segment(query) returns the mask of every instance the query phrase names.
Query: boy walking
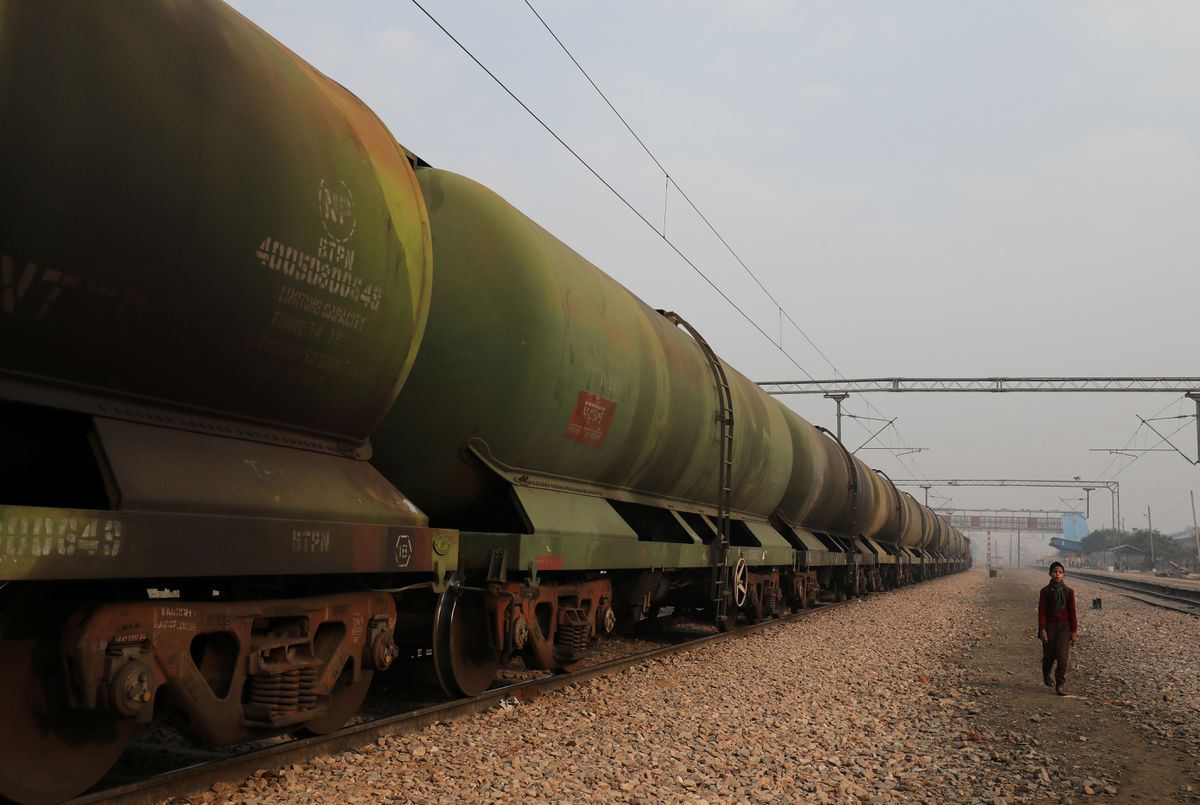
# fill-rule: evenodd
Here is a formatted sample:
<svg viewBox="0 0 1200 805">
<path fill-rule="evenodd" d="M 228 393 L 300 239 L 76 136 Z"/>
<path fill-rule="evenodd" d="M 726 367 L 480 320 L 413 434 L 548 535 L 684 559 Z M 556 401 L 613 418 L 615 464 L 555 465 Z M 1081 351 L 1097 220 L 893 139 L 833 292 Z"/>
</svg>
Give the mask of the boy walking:
<svg viewBox="0 0 1200 805">
<path fill-rule="evenodd" d="M 1039 637 L 1043 646 L 1042 669 L 1045 686 L 1054 684 L 1057 695 L 1065 695 L 1064 689 L 1069 661 L 1070 649 L 1073 645 L 1078 627 L 1074 591 L 1064 584 L 1065 571 L 1063 565 L 1056 560 L 1049 569 L 1050 583 L 1040 591 L 1038 610 Z M 1057 662 L 1053 684 L 1051 677 L 1051 670 Z"/>
</svg>

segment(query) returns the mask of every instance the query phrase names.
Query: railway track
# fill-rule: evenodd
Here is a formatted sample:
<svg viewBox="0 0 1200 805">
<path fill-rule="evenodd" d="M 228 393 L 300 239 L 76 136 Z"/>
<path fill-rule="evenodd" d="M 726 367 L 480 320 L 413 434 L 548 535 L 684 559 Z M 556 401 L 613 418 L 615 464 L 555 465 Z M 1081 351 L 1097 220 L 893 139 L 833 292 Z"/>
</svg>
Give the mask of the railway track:
<svg viewBox="0 0 1200 805">
<path fill-rule="evenodd" d="M 546 693 L 594 678 L 613 674 L 648 661 L 727 640 L 749 637 L 761 631 L 839 606 L 844 602 L 820 604 L 782 617 L 740 627 L 728 632 L 719 632 L 593 664 L 572 672 L 518 682 L 490 689 L 477 697 L 451 700 L 357 723 L 327 735 L 290 739 L 236 753 L 171 747 L 162 750 L 177 755 L 187 765 L 131 782 L 101 788 L 69 801 L 69 805 L 101 803 L 120 803 L 127 805 L 158 802 L 171 797 L 194 796 L 209 790 L 217 783 L 237 783 L 261 769 L 281 767 L 348 750 L 385 736 L 402 734 L 485 711 L 513 699 L 526 701 Z"/>
<path fill-rule="evenodd" d="M 1200 590 L 1187 590 L 1154 581 L 1113 577 L 1105 574 L 1090 572 L 1086 570 L 1073 568 L 1070 572 L 1073 576 L 1120 590 L 1123 596 L 1148 604 L 1200 617 Z"/>
</svg>

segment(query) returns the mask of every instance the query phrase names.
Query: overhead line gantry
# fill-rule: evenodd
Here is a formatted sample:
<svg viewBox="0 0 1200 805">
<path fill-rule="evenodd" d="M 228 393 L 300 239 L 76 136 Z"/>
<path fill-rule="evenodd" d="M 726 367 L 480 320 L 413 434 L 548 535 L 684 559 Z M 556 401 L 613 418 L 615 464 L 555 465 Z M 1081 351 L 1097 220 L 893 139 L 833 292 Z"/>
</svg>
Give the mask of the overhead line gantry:
<svg viewBox="0 0 1200 805">
<path fill-rule="evenodd" d="M 986 392 L 992 393 L 1035 392 L 1171 392 L 1200 397 L 1200 377 L 1028 377 L 940 378 L 918 377 L 910 378 L 894 377 L 885 378 L 782 381 L 759 381 L 758 385 L 769 394 L 838 394 L 888 392 Z"/>
<path fill-rule="evenodd" d="M 1194 401 L 1196 406 L 1197 446 L 1197 459 L 1193 460 L 1175 448 L 1189 463 L 1200 464 L 1200 377 L 910 377 L 818 380 L 758 381 L 757 385 L 770 395 L 821 394 L 837 403 L 838 430 L 840 434 L 841 404 L 851 394 L 888 392 L 893 393 L 1047 393 L 1051 392 L 1086 393 L 1179 393 Z M 1144 418 L 1142 423 L 1153 429 Z"/>
<path fill-rule="evenodd" d="M 925 489 L 927 502 L 929 488 L 946 486 L 957 487 L 1030 487 L 1053 488 L 1077 488 L 1089 493 L 1097 489 L 1104 489 L 1109 491 L 1111 497 L 1113 529 L 1120 529 L 1120 482 L 1113 480 L 1083 480 L 1077 478 L 1069 480 L 1034 479 L 891 479 L 896 486 L 911 486 Z"/>
</svg>

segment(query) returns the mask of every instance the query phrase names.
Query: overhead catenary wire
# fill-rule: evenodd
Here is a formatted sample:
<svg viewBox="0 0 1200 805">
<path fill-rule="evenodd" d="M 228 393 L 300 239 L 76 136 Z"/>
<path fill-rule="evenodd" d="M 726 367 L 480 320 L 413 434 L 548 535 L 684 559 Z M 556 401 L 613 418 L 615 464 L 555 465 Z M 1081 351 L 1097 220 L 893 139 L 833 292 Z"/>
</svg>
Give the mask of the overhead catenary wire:
<svg viewBox="0 0 1200 805">
<path fill-rule="evenodd" d="M 1132 457 L 1116 453 L 1097 476 L 1103 480 L 1112 480 L 1139 459 L 1143 454 Z M 1152 415 L 1146 419 L 1153 420 L 1173 405 L 1179 405 L 1178 410 L 1182 413 L 1182 407 L 1187 397 L 1181 397 L 1169 402 Z M 1128 449 L 1146 426 L 1140 422 L 1133 433 L 1122 447 L 1122 449 Z M 1131 459 L 1113 475 L 1109 478 L 1107 474 L 1114 464 L 1126 457 Z M 1169 435 L 1173 436 L 1189 423 L 1186 423 L 1181 427 Z M 1162 443 L 1165 439 L 1161 439 L 1154 446 Z"/>
<path fill-rule="evenodd" d="M 461 50 L 584 167 L 649 228 L 661 237 L 664 243 L 715 291 L 756 330 L 768 341 L 776 346 L 785 357 L 810 380 L 815 378 L 789 353 L 743 310 L 714 282 L 661 231 L 560 136 L 497 76 L 417 0 L 410 1 Z"/>
<path fill-rule="evenodd" d="M 839 378 L 845 376 L 775 297 L 677 181 L 603 91 L 571 51 L 529 0 L 524 0 L 525 4 L 608 107 L 664 176 L 664 204 L 662 229 L 660 233 L 665 239 L 667 224 L 667 203 L 670 187 L 674 186 L 678 193 L 758 287 L 776 307 L 781 320 L 779 341 L 776 345 L 794 364 L 798 364 L 783 347 L 782 319 L 786 319 Z M 864 403 L 882 418 L 887 419 L 880 410 L 864 398 Z M 914 459 L 913 464 L 918 476 L 924 476 Z M 890 448 L 890 452 L 903 464 L 900 454 Z M 762 329 L 756 327 L 760 333 L 766 334 Z"/>
<path fill-rule="evenodd" d="M 1188 426 L 1191 423 L 1184 423 L 1170 433 L 1164 436 L 1160 436 L 1159 441 L 1155 442 L 1151 447 L 1156 447 L 1164 442 L 1170 444 L 1170 439 L 1175 435 Z M 1124 466 L 1114 474 L 1110 480 L 1114 479 L 1120 475 L 1146 453 L 1142 453 L 1135 456 Z"/>
<path fill-rule="evenodd" d="M 742 258 L 679 184 L 609 99 L 529 0 L 524 0 L 526 5 L 609 108 L 616 116 L 662 173 L 668 186 L 673 186 L 707 227 L 776 307 L 779 312 L 813 348 L 836 373 L 837 368 L 763 284 Z M 664 200 L 664 234 L 666 229 L 665 204 Z"/>
</svg>

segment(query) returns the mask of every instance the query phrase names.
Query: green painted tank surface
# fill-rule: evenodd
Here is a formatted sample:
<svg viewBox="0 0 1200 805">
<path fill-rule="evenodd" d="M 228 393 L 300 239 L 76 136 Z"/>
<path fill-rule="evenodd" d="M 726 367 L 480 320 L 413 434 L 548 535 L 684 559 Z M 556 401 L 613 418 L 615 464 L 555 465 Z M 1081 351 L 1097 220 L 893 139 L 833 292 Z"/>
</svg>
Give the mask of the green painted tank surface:
<svg viewBox="0 0 1200 805">
<path fill-rule="evenodd" d="M 877 511 L 880 518 L 880 528 L 872 535 L 877 541 L 891 545 L 899 544 L 902 536 L 905 512 L 898 490 L 885 475 L 875 470 L 869 470 L 875 488 Z"/>
<path fill-rule="evenodd" d="M 79 0 L 48 3 L 0 0 L 0 376 L 42 387 L 45 378 L 91 398 L 121 398 L 283 427 L 354 443 L 364 441 L 392 402 L 414 360 L 426 318 L 431 282 L 431 255 L 424 203 L 406 155 L 375 115 L 361 102 L 220 1 L 101 3 Z"/>
<path fill-rule="evenodd" d="M 790 482 L 784 497 L 780 502 L 777 514 L 791 525 L 797 527 L 807 526 L 819 531 L 817 524 L 828 520 L 830 510 L 840 506 L 848 484 L 844 463 L 830 465 L 824 443 L 829 441 L 828 437 L 800 416 L 776 401 L 776 405 L 784 416 L 792 443 L 793 465 Z"/>
<path fill-rule="evenodd" d="M 925 510 L 908 492 L 900 492 L 901 503 L 905 511 L 904 522 L 899 543 L 903 548 L 920 548 L 925 535 Z"/>
<path fill-rule="evenodd" d="M 937 553 L 946 554 L 949 546 L 950 530 L 949 526 L 942 516 L 935 513 L 932 515 L 933 521 L 933 535 L 929 547 L 932 550 Z"/>
<path fill-rule="evenodd" d="M 887 513 L 878 497 L 879 487 L 874 480 L 875 472 L 851 454 L 830 435 L 822 432 L 794 413 L 780 405 L 786 419 L 793 444 L 793 480 L 779 508 L 780 516 L 794 526 L 845 536 L 876 536 L 886 521 Z"/>
<path fill-rule="evenodd" d="M 696 341 L 483 185 L 441 169 L 417 169 L 430 216 L 437 273 L 428 328 L 411 377 L 372 440 L 375 466 L 436 521 L 456 525 L 455 516 L 478 501 L 492 474 L 467 449 L 489 458 L 514 483 L 535 483 L 548 488 L 589 488 L 596 494 L 704 510 L 716 503 L 719 465 L 718 397 L 710 366 Z M 765 517 L 774 511 L 792 472 L 792 445 L 780 407 L 743 376 L 726 365 L 735 415 L 732 509 Z"/>
<path fill-rule="evenodd" d="M 864 521 L 861 534 L 881 542 L 894 543 L 896 536 L 894 532 L 888 532 L 886 527 L 892 514 L 892 502 L 888 494 L 890 484 L 871 468 L 863 464 L 863 473 L 871 491 L 870 508 L 864 512 Z"/>
</svg>

